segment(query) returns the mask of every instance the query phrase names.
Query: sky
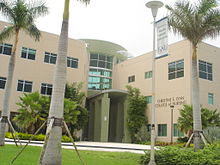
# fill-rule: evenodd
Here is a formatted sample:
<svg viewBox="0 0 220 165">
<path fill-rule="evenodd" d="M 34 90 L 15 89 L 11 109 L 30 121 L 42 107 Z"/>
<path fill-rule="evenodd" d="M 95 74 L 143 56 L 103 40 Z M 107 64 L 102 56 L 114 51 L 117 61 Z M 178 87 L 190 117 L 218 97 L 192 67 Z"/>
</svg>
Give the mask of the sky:
<svg viewBox="0 0 220 165">
<path fill-rule="evenodd" d="M 153 24 L 152 26 L 153 18 L 150 9 L 145 6 L 148 0 L 91 0 L 89 5 L 86 6 L 80 2 L 76 0 L 70 0 L 71 2 L 70 6 L 69 33 L 69 37 L 75 39 L 96 39 L 108 41 L 118 44 L 128 50 L 130 56 L 136 56 L 141 55 L 148 52 L 152 50 Z M 62 19 L 63 8 L 64 4 L 64 0 L 46 0 L 46 4 L 49 8 L 50 13 L 47 16 L 37 19 L 36 25 L 40 30 L 56 34 L 60 34 Z M 158 10 L 157 19 L 158 20 L 168 15 L 168 13 L 164 6 Z M 170 31 L 168 40 L 170 44 L 178 41 L 182 39 L 180 36 L 174 36 Z M 215 40 L 208 40 L 204 42 L 220 47 L 220 37 Z M 163 4 L 168 4 L 172 6 L 176 0 L 162 0 Z M 194 1 L 196 0 L 189 0 Z"/>
</svg>

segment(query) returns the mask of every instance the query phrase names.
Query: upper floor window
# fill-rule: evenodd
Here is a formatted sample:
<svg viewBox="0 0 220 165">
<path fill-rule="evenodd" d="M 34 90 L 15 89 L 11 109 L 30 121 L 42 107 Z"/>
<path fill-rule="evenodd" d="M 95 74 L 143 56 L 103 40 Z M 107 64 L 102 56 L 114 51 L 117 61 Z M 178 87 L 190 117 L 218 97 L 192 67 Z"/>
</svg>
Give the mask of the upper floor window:
<svg viewBox="0 0 220 165">
<path fill-rule="evenodd" d="M 131 76 L 129 76 L 128 79 L 128 83 L 136 81 L 135 80 L 135 75 Z"/>
<path fill-rule="evenodd" d="M 32 82 L 30 81 L 22 80 L 18 80 L 17 89 L 17 91 L 26 92 L 32 92 Z"/>
<path fill-rule="evenodd" d="M 78 62 L 79 60 L 75 58 L 71 57 L 67 57 L 67 67 L 74 68 L 78 68 Z"/>
<path fill-rule="evenodd" d="M 21 57 L 24 58 L 28 59 L 35 60 L 36 52 L 36 50 L 28 48 L 22 47 Z"/>
<path fill-rule="evenodd" d="M 45 51 L 44 61 L 45 63 L 56 64 L 57 55 L 52 53 L 46 52 Z"/>
<path fill-rule="evenodd" d="M 5 87 L 6 82 L 6 78 L 4 77 L 0 77 L 0 89 L 4 89 Z"/>
<path fill-rule="evenodd" d="M 90 66 L 95 67 L 110 69 L 112 69 L 113 57 L 99 54 L 91 54 L 90 57 Z"/>
<path fill-rule="evenodd" d="M 147 71 L 149 72 L 145 72 L 145 79 L 153 78 L 152 77 L 152 71 Z"/>
<path fill-rule="evenodd" d="M 3 54 L 7 55 L 11 55 L 12 51 L 12 45 L 10 44 L 3 43 L 1 44 L 0 45 L 0 53 Z"/>
<path fill-rule="evenodd" d="M 204 61 L 199 60 L 199 77 L 203 79 L 206 79 L 212 81 L 213 80 L 212 69 L 212 64 Z"/>
<path fill-rule="evenodd" d="M 158 124 L 158 136 L 167 136 L 167 124 Z"/>
<path fill-rule="evenodd" d="M 41 84 L 41 94 L 47 95 L 51 95 L 52 93 L 52 84 L 42 83 Z"/>
<path fill-rule="evenodd" d="M 208 104 L 213 105 L 214 103 L 214 94 L 212 93 L 208 93 Z"/>
<path fill-rule="evenodd" d="M 184 60 L 178 60 L 180 61 L 176 61 L 168 64 L 168 79 L 170 80 L 182 77 L 184 77 Z"/>
</svg>

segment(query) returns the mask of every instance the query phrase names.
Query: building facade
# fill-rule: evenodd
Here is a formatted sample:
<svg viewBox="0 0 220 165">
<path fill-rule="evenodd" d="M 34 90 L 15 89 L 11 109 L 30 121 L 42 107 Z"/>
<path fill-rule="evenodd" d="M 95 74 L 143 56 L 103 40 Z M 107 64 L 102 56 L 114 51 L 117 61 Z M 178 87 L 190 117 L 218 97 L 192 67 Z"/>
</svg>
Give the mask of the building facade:
<svg viewBox="0 0 220 165">
<path fill-rule="evenodd" d="M 146 100 L 148 104 L 146 108 L 146 116 L 151 124 L 152 75 L 152 52 L 147 53 L 127 60 L 126 49 L 116 44 L 106 41 L 85 39 L 79 40 L 69 39 L 67 66 L 67 82 L 84 82 L 83 91 L 87 93 L 87 107 L 89 110 L 89 122 L 87 128 L 85 128 L 83 137 L 87 140 L 96 141 L 129 142 L 129 136 L 126 123 L 128 103 L 127 98 L 126 85 L 130 85 L 141 90 L 142 95 L 146 96 Z M 156 131 L 158 141 L 170 141 L 178 137 L 183 135 L 176 127 L 177 120 L 179 116 L 179 110 L 185 104 L 191 104 L 191 61 L 192 49 L 191 45 L 186 39 L 179 42 L 169 45 L 167 56 L 156 59 L 155 83 Z M 52 87 L 53 74 L 56 62 L 57 54 L 58 36 L 50 33 L 42 32 L 42 36 L 40 42 L 36 42 L 29 37 L 25 33 L 21 33 L 16 54 L 16 62 L 10 106 L 11 112 L 16 112 L 18 107 L 16 105 L 23 93 L 27 93 L 37 91 L 44 95 L 51 95 Z M 200 102 L 203 107 L 220 110 L 220 67 L 219 63 L 220 59 L 220 48 L 215 47 L 205 43 L 201 43 L 198 48 L 198 53 L 200 97 Z M 13 39 L 6 41 L 0 45 L 0 111 L 2 110 L 2 106 L 5 84 L 7 80 L 7 68 L 13 44 Z M 0 30 L 2 30 L 7 24 L 1 21 Z"/>
</svg>

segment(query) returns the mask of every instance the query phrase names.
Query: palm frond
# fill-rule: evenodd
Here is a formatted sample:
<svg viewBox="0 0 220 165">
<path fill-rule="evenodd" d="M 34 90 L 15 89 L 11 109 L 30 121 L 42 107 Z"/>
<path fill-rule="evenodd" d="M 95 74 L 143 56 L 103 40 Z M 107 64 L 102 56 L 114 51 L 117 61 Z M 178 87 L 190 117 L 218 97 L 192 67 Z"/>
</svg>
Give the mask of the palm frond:
<svg viewBox="0 0 220 165">
<path fill-rule="evenodd" d="M 86 4 L 87 6 L 90 2 L 90 0 L 77 0 L 79 1 Z"/>
<path fill-rule="evenodd" d="M 37 1 L 32 3 L 31 4 L 30 2 L 28 6 L 30 15 L 34 18 L 38 18 L 38 17 L 47 15 L 49 11 L 48 10 L 48 6 L 47 8 L 45 4 L 47 4 L 43 1 Z"/>
<path fill-rule="evenodd" d="M 173 30 L 174 34 L 179 34 L 183 36 L 184 38 L 188 38 L 188 36 L 192 36 L 187 34 L 189 33 L 193 33 L 193 31 L 191 31 L 193 24 L 193 19 L 191 18 L 193 14 L 193 7 L 188 3 L 184 1 L 179 1 L 175 3 L 175 8 L 169 7 L 171 6 L 166 5 L 166 7 L 170 12 L 171 13 L 168 19 L 169 28 Z M 195 26 L 194 29 L 196 28 Z"/>
<path fill-rule="evenodd" d="M 36 40 L 34 41 L 39 41 L 41 36 L 41 32 L 40 31 L 36 26 L 35 24 L 33 24 L 29 25 L 27 28 L 23 29 L 27 32 L 26 33 L 30 34 L 28 35 Z"/>
<path fill-rule="evenodd" d="M 200 2 L 196 7 L 196 9 L 199 14 L 203 14 L 208 12 L 209 10 L 218 6 L 218 4 L 216 0 L 201 0 L 198 2 Z"/>
<path fill-rule="evenodd" d="M 197 3 L 193 5 L 191 5 L 189 0 L 187 1 L 177 1 L 174 6 L 174 8 L 170 7 L 171 6 L 166 5 L 166 8 L 170 11 L 170 15 L 168 20 L 169 28 L 172 29 L 175 34 L 179 34 L 190 41 L 194 45 L 196 45 L 204 39 L 209 38 L 209 37 L 214 38 L 220 34 L 220 19 L 219 15 L 220 11 L 216 6 L 217 6 L 217 1 L 215 0 L 201 0 Z"/>
<path fill-rule="evenodd" d="M 13 34 L 14 36 L 15 30 L 15 26 L 11 25 L 13 26 L 6 27 L 1 31 L 0 36 L 0 43 L 7 39 L 9 39 Z"/>
<path fill-rule="evenodd" d="M 203 38 L 202 39 L 212 38 L 213 39 L 217 37 L 218 35 L 219 37 L 220 31 L 220 12 L 219 10 L 215 10 L 211 12 L 210 12 L 204 16 L 203 22 L 203 26 L 201 28 L 203 31 L 203 35 L 202 33 Z"/>
<path fill-rule="evenodd" d="M 13 16 L 14 18 L 14 13 L 12 8 L 13 6 L 13 2 L 11 2 L 7 0 L 0 0 L 0 11 L 4 17 L 5 17 L 10 20 L 12 20 Z"/>
</svg>

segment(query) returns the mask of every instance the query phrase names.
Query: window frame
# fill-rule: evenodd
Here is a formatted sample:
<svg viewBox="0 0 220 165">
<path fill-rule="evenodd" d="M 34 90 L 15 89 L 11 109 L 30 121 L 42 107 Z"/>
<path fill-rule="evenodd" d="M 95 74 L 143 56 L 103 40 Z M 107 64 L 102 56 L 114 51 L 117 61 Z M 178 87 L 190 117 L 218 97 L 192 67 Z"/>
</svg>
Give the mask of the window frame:
<svg viewBox="0 0 220 165">
<path fill-rule="evenodd" d="M 199 78 L 211 81 L 213 81 L 213 65 L 212 63 L 201 60 L 198 61 L 199 67 Z M 211 72 L 210 70 L 211 68 Z"/>
<path fill-rule="evenodd" d="M 57 54 L 48 52 L 45 52 L 44 55 L 44 62 L 50 64 L 56 64 L 57 58 Z M 55 62 L 52 61 L 52 58 L 55 58 Z M 48 56 L 48 61 L 46 60 L 46 56 Z"/>
<path fill-rule="evenodd" d="M 3 89 L 1 90 L 5 89 L 6 85 L 7 79 L 6 77 L 0 77 L 0 90 Z M 2 86 L 4 87 L 2 89 L 1 85 Z M 3 83 L 4 84 L 2 84 L 2 83 Z"/>
<path fill-rule="evenodd" d="M 32 81 L 22 80 L 18 80 L 17 83 L 17 90 L 18 92 L 22 92 L 31 93 L 32 91 L 33 86 L 33 82 Z M 30 92 L 29 90 L 27 91 L 29 84 L 30 86 Z M 19 88 L 21 87 L 21 91 Z M 21 86 L 18 85 L 22 85 L 22 88 Z"/>
<path fill-rule="evenodd" d="M 168 63 L 168 80 L 171 80 L 184 77 L 184 59 L 182 59 L 180 60 Z M 179 65 L 182 67 L 178 68 L 178 66 Z M 172 74 L 172 78 L 171 76 Z"/>
<path fill-rule="evenodd" d="M 152 78 L 153 73 L 152 70 L 150 71 L 145 72 L 145 79 L 149 79 Z"/>
<path fill-rule="evenodd" d="M 147 104 L 152 104 L 152 95 L 148 95 L 150 96 L 146 96 L 146 100 Z"/>
<path fill-rule="evenodd" d="M 71 57 L 67 57 L 67 67 L 72 68 L 73 68 L 77 69 L 79 65 L 79 59 Z M 77 65 L 74 65 L 75 64 Z"/>
<path fill-rule="evenodd" d="M 158 136 L 161 137 L 167 137 L 167 124 L 158 124 Z M 164 131 L 164 129 L 165 129 L 165 130 Z"/>
<path fill-rule="evenodd" d="M 106 69 L 112 70 L 113 68 L 113 58 L 112 56 L 108 56 L 103 54 L 95 53 L 91 53 L 90 56 L 90 61 L 89 66 L 92 67 L 96 67 Z"/>
<path fill-rule="evenodd" d="M 184 133 L 181 131 L 180 130 L 179 128 L 178 130 L 177 123 L 174 123 L 173 126 L 173 136 L 176 137 L 184 137 Z"/>
<path fill-rule="evenodd" d="M 11 44 L 5 43 L 1 43 L 0 46 L 0 54 L 6 55 L 10 56 L 12 53 L 12 49 L 13 45 Z M 10 51 L 10 54 L 6 53 L 6 49 L 7 47 Z"/>
<path fill-rule="evenodd" d="M 210 105 L 214 105 L 214 93 L 208 93 L 208 104 Z"/>
<path fill-rule="evenodd" d="M 45 83 L 41 83 L 41 90 L 40 90 L 42 95 L 46 95 L 51 96 L 52 95 L 53 85 L 51 84 Z M 45 92 L 42 92 L 42 89 L 45 88 Z M 52 91 L 49 91 L 50 90 Z"/>
<path fill-rule="evenodd" d="M 22 47 L 21 52 L 21 56 L 20 57 L 25 59 L 34 60 L 36 59 L 36 54 L 37 50 L 35 49 L 24 47 Z M 33 54 L 29 53 L 32 51 L 35 53 Z M 33 57 L 35 58 L 32 58 Z"/>
<path fill-rule="evenodd" d="M 128 83 L 136 82 L 135 81 L 135 75 L 131 75 L 133 76 L 129 76 L 128 79 Z"/>
</svg>

